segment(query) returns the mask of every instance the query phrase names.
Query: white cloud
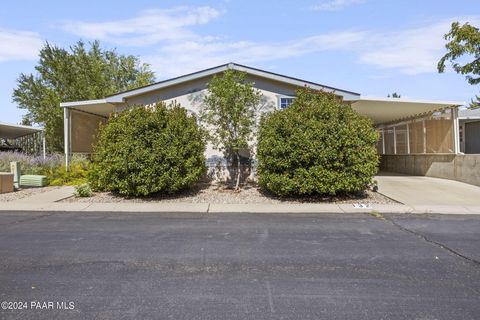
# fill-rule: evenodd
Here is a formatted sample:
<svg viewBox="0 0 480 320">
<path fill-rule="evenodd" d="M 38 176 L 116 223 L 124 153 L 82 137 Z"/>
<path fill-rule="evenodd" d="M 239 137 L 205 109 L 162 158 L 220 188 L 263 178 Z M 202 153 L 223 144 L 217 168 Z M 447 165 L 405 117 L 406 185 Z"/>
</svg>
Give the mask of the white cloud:
<svg viewBox="0 0 480 320">
<path fill-rule="evenodd" d="M 33 32 L 19 31 L 0 29 L 0 62 L 15 60 L 31 60 L 36 59 L 39 51 L 43 43 L 39 35 Z"/>
<path fill-rule="evenodd" d="M 360 4 L 365 2 L 367 0 L 323 0 L 323 1 L 311 7 L 313 10 L 320 11 L 336 11 L 341 10 L 352 5 Z"/>
<path fill-rule="evenodd" d="M 436 63 L 443 54 L 445 41 L 442 36 L 449 30 L 452 19 L 441 21 L 393 32 L 359 31 L 341 31 L 326 33 L 282 43 L 268 42 L 263 43 L 247 41 L 230 42 L 226 41 L 209 41 L 200 39 L 183 42 L 168 42 L 153 54 L 143 57 L 146 61 L 150 63 L 160 75 L 176 75 L 232 61 L 246 64 L 267 61 L 272 61 L 292 57 L 298 57 L 308 54 L 329 51 L 352 52 L 357 56 L 357 63 L 371 65 L 380 69 L 392 69 L 404 74 L 436 73 Z"/>
<path fill-rule="evenodd" d="M 69 32 L 82 37 L 104 40 L 119 44 L 130 45 L 151 45 L 163 41 L 183 40 L 192 38 L 196 35 L 187 27 L 204 24 L 219 16 L 222 12 L 207 6 L 202 7 L 177 7 L 170 9 L 157 9 L 144 11 L 139 15 L 133 18 L 115 21 L 94 23 L 73 21 L 68 22 L 64 25 L 64 29 Z"/>
<path fill-rule="evenodd" d="M 479 19 L 475 17 L 468 18 L 452 18 L 394 32 L 372 33 L 363 46 L 355 49 L 359 55 L 359 62 L 372 65 L 385 69 L 396 69 L 405 74 L 410 74 L 433 73 L 437 72 L 437 62 L 442 57 L 445 52 L 444 46 L 446 42 L 442 36 L 450 30 L 451 22 L 454 21 L 478 23 Z"/>
<path fill-rule="evenodd" d="M 344 52 L 351 53 L 357 57 L 356 63 L 371 65 L 380 69 L 393 70 L 405 74 L 435 73 L 437 62 L 444 52 L 445 41 L 442 36 L 450 29 L 451 21 L 467 21 L 478 23 L 479 17 L 462 18 L 454 17 L 440 21 L 426 22 L 420 25 L 392 31 L 360 30 L 341 30 L 302 37 L 284 42 L 267 41 L 257 42 L 246 39 L 232 40 L 216 34 L 210 35 L 201 35 L 194 29 L 199 25 L 209 23 L 221 14 L 219 10 L 209 7 L 176 7 L 178 8 L 145 11 L 133 18 L 121 20 L 93 23 L 81 22 L 71 22 L 65 25 L 66 30 L 90 39 L 98 39 L 120 44 L 144 46 L 150 51 L 141 58 L 151 64 L 154 70 L 162 77 L 174 76 L 225 63 L 230 61 L 247 64 L 277 60 L 328 51 Z M 339 9 L 350 4 L 359 3 L 359 0 L 336 0 L 323 3 L 325 10 Z"/>
<path fill-rule="evenodd" d="M 248 41 L 223 41 L 218 39 L 211 41 L 199 40 L 195 40 L 183 42 L 176 42 L 164 45 L 153 54 L 143 57 L 145 61 L 152 65 L 159 75 L 166 76 L 173 76 L 195 71 L 232 61 L 234 62 L 248 64 L 263 61 L 272 61 L 292 57 L 296 57 L 315 52 L 338 49 L 345 50 L 362 42 L 366 35 L 365 33 L 345 31 L 345 32 L 328 33 L 316 36 L 304 38 L 289 42 L 279 43 L 263 43 Z"/>
</svg>

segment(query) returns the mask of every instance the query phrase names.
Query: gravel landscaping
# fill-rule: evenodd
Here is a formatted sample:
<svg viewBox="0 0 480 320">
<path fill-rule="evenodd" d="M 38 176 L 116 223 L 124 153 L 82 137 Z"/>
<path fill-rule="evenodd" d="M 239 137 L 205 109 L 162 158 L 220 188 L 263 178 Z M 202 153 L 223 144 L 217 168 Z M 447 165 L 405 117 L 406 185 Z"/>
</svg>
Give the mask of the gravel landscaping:
<svg viewBox="0 0 480 320">
<path fill-rule="evenodd" d="M 60 188 L 61 187 L 55 186 L 49 186 L 51 187 L 22 188 L 10 193 L 8 193 L 0 194 L 0 202 L 7 202 L 17 200 L 45 192 Z"/>
<path fill-rule="evenodd" d="M 152 195 L 144 198 L 136 197 L 127 198 L 110 192 L 96 192 L 93 197 L 81 198 L 72 197 L 62 201 L 67 202 L 113 203 L 124 202 L 132 203 L 149 202 L 174 203 L 176 202 L 191 203 L 213 203 L 224 204 L 228 203 L 237 204 L 259 204 L 263 203 L 267 204 L 286 203 L 354 203 L 377 204 L 396 204 L 397 202 L 379 193 L 368 190 L 359 195 L 341 196 L 332 197 L 324 196 L 299 197 L 295 198 L 279 198 L 275 196 L 263 193 L 257 186 L 248 186 L 243 188 L 240 192 L 236 192 L 231 189 L 227 189 L 223 185 L 204 183 L 199 183 L 195 187 L 173 195 Z"/>
</svg>

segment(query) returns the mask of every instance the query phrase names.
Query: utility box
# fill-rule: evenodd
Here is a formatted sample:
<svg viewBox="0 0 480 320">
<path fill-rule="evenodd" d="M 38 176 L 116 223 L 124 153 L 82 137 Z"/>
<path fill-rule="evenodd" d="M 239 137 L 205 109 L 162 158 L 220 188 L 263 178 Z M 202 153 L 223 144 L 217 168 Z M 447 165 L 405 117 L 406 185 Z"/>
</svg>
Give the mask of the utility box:
<svg viewBox="0 0 480 320">
<path fill-rule="evenodd" d="M 43 187 L 48 185 L 48 180 L 46 176 L 38 175 L 22 175 L 20 178 L 20 186 L 25 187 Z"/>
<path fill-rule="evenodd" d="M 2 193 L 6 193 L 13 192 L 14 190 L 14 184 L 13 179 L 14 181 L 14 175 L 11 173 L 6 173 L 0 172 L 0 194 Z"/>
<path fill-rule="evenodd" d="M 19 184 L 21 172 L 20 163 L 18 162 L 10 162 L 10 170 L 13 175 L 13 179 L 14 187 L 18 189 L 19 188 Z"/>
</svg>

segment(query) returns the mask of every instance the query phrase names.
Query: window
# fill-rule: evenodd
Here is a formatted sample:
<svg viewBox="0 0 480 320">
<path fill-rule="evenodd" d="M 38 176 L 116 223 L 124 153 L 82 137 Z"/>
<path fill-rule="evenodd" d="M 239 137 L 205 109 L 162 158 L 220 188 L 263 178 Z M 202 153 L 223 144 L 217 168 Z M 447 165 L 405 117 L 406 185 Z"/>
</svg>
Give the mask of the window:
<svg viewBox="0 0 480 320">
<path fill-rule="evenodd" d="M 280 97 L 279 101 L 280 105 L 279 107 L 282 109 L 284 109 L 290 105 L 293 101 L 296 98 L 288 97 Z"/>
</svg>

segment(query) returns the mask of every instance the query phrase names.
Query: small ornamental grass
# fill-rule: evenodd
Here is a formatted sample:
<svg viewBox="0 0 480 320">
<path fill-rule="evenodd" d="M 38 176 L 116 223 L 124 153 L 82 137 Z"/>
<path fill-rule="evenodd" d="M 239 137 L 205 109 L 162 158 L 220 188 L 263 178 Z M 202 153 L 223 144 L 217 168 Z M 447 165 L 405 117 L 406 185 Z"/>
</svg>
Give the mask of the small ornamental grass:
<svg viewBox="0 0 480 320">
<path fill-rule="evenodd" d="M 101 128 L 98 141 L 94 149 L 95 153 L 94 160 L 89 176 L 90 185 L 96 190 L 113 191 L 128 196 L 145 196 L 156 192 L 172 193 L 191 186 L 200 180 L 205 171 L 205 159 L 204 154 L 205 148 L 204 133 L 198 125 L 195 116 L 188 114 L 186 110 L 175 103 L 168 105 L 161 102 L 152 107 L 136 107 L 125 111 L 114 116 Z"/>
<path fill-rule="evenodd" d="M 93 196 L 93 192 L 89 184 L 85 183 L 86 184 L 83 184 L 75 186 L 75 190 L 74 195 L 77 197 L 89 197 Z"/>
<path fill-rule="evenodd" d="M 298 91 L 296 100 L 287 108 L 267 115 L 261 121 L 258 138 L 258 167 L 259 183 L 261 187 L 278 196 L 305 195 L 319 194 L 334 195 L 345 193 L 351 193 L 363 190 L 368 187 L 377 171 L 379 158 L 375 147 L 378 139 L 378 134 L 370 120 L 356 113 L 349 105 L 342 102 L 333 94 L 306 88 Z"/>
</svg>

